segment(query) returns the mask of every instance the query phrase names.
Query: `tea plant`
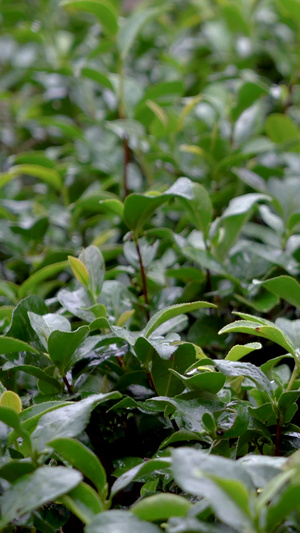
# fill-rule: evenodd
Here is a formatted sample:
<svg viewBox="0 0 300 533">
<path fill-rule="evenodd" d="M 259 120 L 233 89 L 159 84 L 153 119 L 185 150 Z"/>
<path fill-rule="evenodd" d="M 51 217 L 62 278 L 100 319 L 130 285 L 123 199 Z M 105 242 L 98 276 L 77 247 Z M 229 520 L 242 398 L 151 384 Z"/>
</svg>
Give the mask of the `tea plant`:
<svg viewBox="0 0 300 533">
<path fill-rule="evenodd" d="M 172 0 L 164 1 L 78 0 L 2 1 L 0 104 L 1 108 L 0 241 L 1 272 L 0 289 L 0 531 L 131 533 L 279 533 L 300 531 L 300 433 L 298 411 L 300 388 L 300 294 L 299 275 L 300 243 L 300 188 L 299 41 L 300 7 L 298 0 Z"/>
</svg>

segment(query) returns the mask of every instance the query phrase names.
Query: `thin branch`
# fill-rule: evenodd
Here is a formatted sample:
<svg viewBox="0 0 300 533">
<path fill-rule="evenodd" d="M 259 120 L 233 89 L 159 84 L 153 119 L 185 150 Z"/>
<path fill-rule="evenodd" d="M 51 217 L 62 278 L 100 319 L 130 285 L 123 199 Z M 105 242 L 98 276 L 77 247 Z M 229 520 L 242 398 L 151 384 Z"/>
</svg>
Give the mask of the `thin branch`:
<svg viewBox="0 0 300 533">
<path fill-rule="evenodd" d="M 125 132 L 122 139 L 123 153 L 123 195 L 125 199 L 128 194 L 128 165 L 130 161 L 130 157 L 129 140 L 128 136 Z M 119 70 L 119 117 L 121 120 L 125 120 L 126 116 L 124 100 L 124 74 L 123 63 L 120 59 Z"/>
<path fill-rule="evenodd" d="M 294 383 L 296 380 L 298 376 L 299 368 L 298 370 L 298 366 L 295 362 L 295 365 L 288 385 L 286 391 L 291 391 L 293 387 Z"/>
<path fill-rule="evenodd" d="M 73 395 L 73 389 L 67 378 L 68 377 L 63 377 L 63 381 L 68 391 L 69 395 Z"/>
<path fill-rule="evenodd" d="M 280 456 L 280 449 L 281 431 L 281 427 L 280 418 L 277 418 L 276 423 L 276 436 L 275 447 L 275 451 L 274 455 L 277 457 Z"/>
<path fill-rule="evenodd" d="M 135 243 L 139 261 L 140 271 L 142 281 L 142 285 L 145 303 L 147 307 L 146 312 L 146 316 L 148 321 L 150 320 L 149 307 L 148 292 L 147 285 L 147 281 L 141 253 L 140 248 L 137 240 L 136 239 Z"/>
</svg>

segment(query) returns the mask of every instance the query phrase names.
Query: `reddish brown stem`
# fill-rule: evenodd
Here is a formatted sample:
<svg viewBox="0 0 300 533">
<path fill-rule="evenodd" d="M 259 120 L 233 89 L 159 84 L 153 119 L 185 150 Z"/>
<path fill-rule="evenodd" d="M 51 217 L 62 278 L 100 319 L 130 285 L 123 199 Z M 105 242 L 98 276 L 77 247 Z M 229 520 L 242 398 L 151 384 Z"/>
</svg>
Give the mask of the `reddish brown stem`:
<svg viewBox="0 0 300 533">
<path fill-rule="evenodd" d="M 149 383 L 154 392 L 157 394 L 157 393 L 153 379 L 152 375 L 149 371 L 147 374 L 147 375 Z"/>
<path fill-rule="evenodd" d="M 281 431 L 281 427 L 280 418 L 277 418 L 276 423 L 277 427 L 276 428 L 276 433 L 275 450 L 275 454 L 273 454 L 277 457 L 280 456 L 280 449 Z"/>
<path fill-rule="evenodd" d="M 63 377 L 63 381 L 68 391 L 69 395 L 73 395 L 73 389 L 68 380 L 66 377 Z"/>
<path fill-rule="evenodd" d="M 147 283 L 145 271 L 142 259 L 140 248 L 137 240 L 135 243 L 138 256 L 139 260 L 140 272 L 142 281 L 142 285 L 145 303 L 147 307 L 146 312 L 146 316 L 148 321 L 150 320 L 150 316 L 148 306 L 149 308 L 148 292 L 147 287 Z"/>
<path fill-rule="evenodd" d="M 208 269 L 206 269 L 206 292 L 211 292 L 212 288 L 211 277 L 210 270 Z"/>
</svg>

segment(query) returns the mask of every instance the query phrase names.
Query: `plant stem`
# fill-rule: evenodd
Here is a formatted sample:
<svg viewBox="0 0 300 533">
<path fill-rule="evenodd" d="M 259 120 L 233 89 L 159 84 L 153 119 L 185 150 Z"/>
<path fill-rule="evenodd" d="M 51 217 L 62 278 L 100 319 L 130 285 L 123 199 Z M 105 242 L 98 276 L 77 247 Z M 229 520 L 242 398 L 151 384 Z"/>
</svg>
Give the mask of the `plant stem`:
<svg viewBox="0 0 300 533">
<path fill-rule="evenodd" d="M 66 376 L 64 378 L 63 376 L 63 381 L 68 391 L 69 395 L 73 395 L 73 389 Z"/>
<path fill-rule="evenodd" d="M 157 396 L 158 394 L 155 387 L 155 386 L 151 372 L 147 372 L 147 377 L 150 385 L 153 390 L 156 394 Z"/>
<path fill-rule="evenodd" d="M 145 303 L 147 307 L 148 308 L 149 306 L 147 283 L 145 271 L 142 259 L 142 257 L 140 249 L 138 242 L 136 239 L 135 243 L 139 261 L 140 271 L 142 281 L 142 285 Z M 149 322 L 150 318 L 149 310 L 150 309 L 146 309 L 146 317 Z"/>
<path fill-rule="evenodd" d="M 288 385 L 286 391 L 291 391 L 295 381 L 297 379 L 298 373 L 298 366 L 295 362 L 295 365 Z"/>
<path fill-rule="evenodd" d="M 128 194 L 128 165 L 130 161 L 130 157 L 129 140 L 127 134 L 125 133 L 122 140 L 123 152 L 123 195 L 125 199 Z M 119 117 L 122 121 L 126 119 L 125 107 L 124 102 L 124 74 L 123 63 L 120 59 L 119 68 Z"/>
<path fill-rule="evenodd" d="M 280 456 L 280 448 L 281 430 L 281 423 L 280 418 L 277 418 L 276 423 L 277 426 L 276 431 L 275 451 L 274 455 L 277 457 Z"/>
</svg>

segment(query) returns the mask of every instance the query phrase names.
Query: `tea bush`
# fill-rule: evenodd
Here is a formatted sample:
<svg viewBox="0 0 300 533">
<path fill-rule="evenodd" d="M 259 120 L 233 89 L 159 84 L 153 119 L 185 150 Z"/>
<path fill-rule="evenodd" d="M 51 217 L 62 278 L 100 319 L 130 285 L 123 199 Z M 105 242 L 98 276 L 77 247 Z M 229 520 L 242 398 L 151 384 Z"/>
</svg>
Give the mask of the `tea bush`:
<svg viewBox="0 0 300 533">
<path fill-rule="evenodd" d="M 1 270 L 0 293 L 0 481 L 1 531 L 116 533 L 291 533 L 300 531 L 300 433 L 298 411 L 300 388 L 300 287 L 299 283 L 300 237 L 300 0 L 176 0 L 135 2 L 116 0 L 2 0 L 0 107 L 1 111 L 0 240 Z"/>
</svg>

